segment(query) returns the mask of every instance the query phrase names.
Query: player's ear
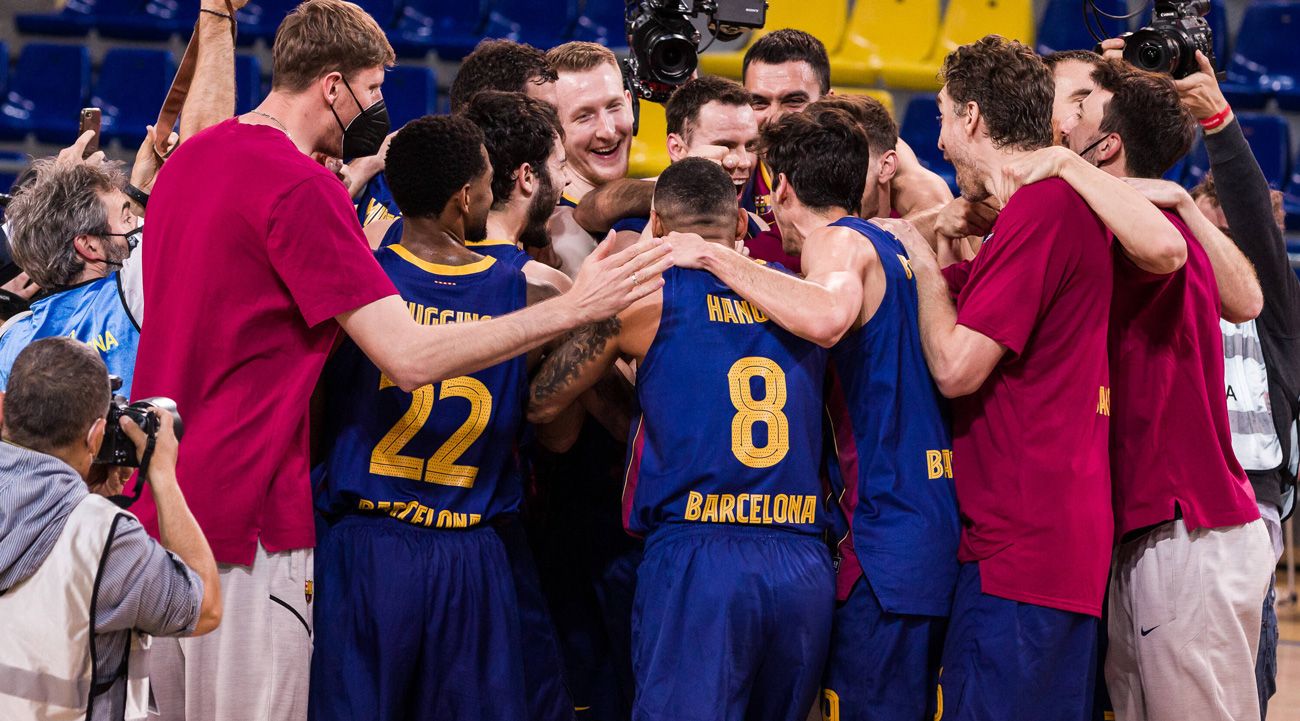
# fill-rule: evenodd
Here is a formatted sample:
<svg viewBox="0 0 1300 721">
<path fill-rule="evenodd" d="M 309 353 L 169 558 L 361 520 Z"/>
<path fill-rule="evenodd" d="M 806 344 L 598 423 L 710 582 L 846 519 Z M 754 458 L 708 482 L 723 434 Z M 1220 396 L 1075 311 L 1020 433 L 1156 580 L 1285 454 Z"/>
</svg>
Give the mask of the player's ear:
<svg viewBox="0 0 1300 721">
<path fill-rule="evenodd" d="M 743 240 L 746 236 L 748 231 L 749 217 L 748 212 L 744 207 L 738 208 L 737 223 L 735 231 L 735 236 L 737 240 Z"/>
<path fill-rule="evenodd" d="M 649 226 L 653 237 L 662 237 L 666 234 L 660 217 L 656 211 L 652 207 L 650 214 L 650 224 Z"/>
<path fill-rule="evenodd" d="M 896 150 L 891 149 L 884 152 L 880 158 L 878 178 L 877 179 L 878 184 L 885 184 L 891 181 L 895 177 L 898 166 L 898 155 Z"/>
<path fill-rule="evenodd" d="M 525 197 L 531 197 L 536 190 L 536 176 L 530 164 L 525 162 L 516 169 L 515 176 L 515 186 L 521 193 Z"/>
<path fill-rule="evenodd" d="M 688 155 L 687 146 L 682 136 L 676 133 L 669 133 L 667 137 L 667 148 L 671 163 L 675 162 Z"/>
</svg>

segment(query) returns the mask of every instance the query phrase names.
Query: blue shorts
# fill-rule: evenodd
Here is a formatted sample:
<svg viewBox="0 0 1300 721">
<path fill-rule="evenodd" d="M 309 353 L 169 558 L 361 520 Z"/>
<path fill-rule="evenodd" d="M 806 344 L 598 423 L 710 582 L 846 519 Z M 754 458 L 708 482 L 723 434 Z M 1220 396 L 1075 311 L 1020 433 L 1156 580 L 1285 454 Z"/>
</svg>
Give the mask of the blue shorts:
<svg viewBox="0 0 1300 721">
<path fill-rule="evenodd" d="M 1090 721 L 1097 668 L 1097 619 L 1091 616 L 996 597 L 981 592 L 978 563 L 966 563 L 961 566 L 943 656 L 936 721 L 1005 721 L 1009 719 L 1032 719 L 1036 721 Z"/>
<path fill-rule="evenodd" d="M 936 711 L 936 687 L 947 619 L 942 617 L 894 614 L 884 610 L 866 578 L 858 579 L 846 600 L 837 606 L 834 614 L 832 638 L 823 688 L 822 716 L 825 721 L 917 721 L 933 719 Z"/>
<path fill-rule="evenodd" d="M 537 570 L 522 522 L 517 518 L 510 518 L 496 526 L 497 533 L 503 543 L 510 566 L 518 602 L 518 615 L 529 721 L 567 721 L 574 718 L 574 707 L 564 678 L 562 657 L 556 632 L 541 588 Z"/>
<path fill-rule="evenodd" d="M 667 525 L 650 536 L 638 574 L 633 616 L 632 653 L 636 687 L 633 721 L 785 721 L 804 718 L 815 700 L 829 643 L 834 600 L 834 577 L 828 550 L 819 538 L 784 531 L 738 526 L 699 525 Z"/>
<path fill-rule="evenodd" d="M 461 531 L 418 528 L 386 518 L 351 516 L 328 529 L 316 548 L 315 646 L 312 659 L 309 714 L 311 721 L 392 720 L 516 721 L 527 717 L 515 590 L 504 548 L 495 531 L 488 526 Z"/>
</svg>

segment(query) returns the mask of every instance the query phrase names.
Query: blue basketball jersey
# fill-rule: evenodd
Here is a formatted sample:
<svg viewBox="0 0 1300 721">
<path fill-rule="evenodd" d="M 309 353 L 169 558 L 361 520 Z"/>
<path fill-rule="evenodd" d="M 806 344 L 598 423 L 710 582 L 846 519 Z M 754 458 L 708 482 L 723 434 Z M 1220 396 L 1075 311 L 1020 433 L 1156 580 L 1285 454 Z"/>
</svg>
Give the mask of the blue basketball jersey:
<svg viewBox="0 0 1300 721">
<path fill-rule="evenodd" d="M 139 330 L 126 305 L 120 283 L 120 273 L 114 272 L 105 277 L 87 282 L 52 294 L 31 303 L 30 314 L 18 317 L 0 339 L 0 391 L 4 390 L 14 362 L 21 351 L 34 341 L 49 337 L 71 337 L 88 345 L 99 353 L 110 374 L 121 378 L 124 384 L 117 393 L 129 399 L 139 339 Z"/>
<path fill-rule="evenodd" d="M 361 195 L 355 203 L 359 221 L 363 227 L 373 222 L 401 216 L 401 212 L 396 203 L 388 186 L 384 172 L 380 171 L 368 182 Z"/>
<path fill-rule="evenodd" d="M 497 240 L 490 239 L 481 241 L 465 241 L 465 247 L 481 255 L 492 257 L 518 269 L 522 269 L 525 264 L 531 260 L 531 256 L 511 241 L 502 239 Z M 403 231 L 404 219 L 399 217 L 391 225 L 381 240 L 380 249 L 400 243 Z"/>
<path fill-rule="evenodd" d="M 465 528 L 518 510 L 522 488 L 516 447 L 523 424 L 527 388 L 526 359 L 523 355 L 468 375 L 452 378 L 406 393 L 396 386 L 350 341 L 345 341 L 325 367 L 327 468 L 315 502 L 326 515 L 353 513 L 386 514 L 409 524 L 441 528 Z M 526 305 L 526 280 L 518 269 L 489 257 L 465 266 L 438 265 L 420 260 L 399 244 L 376 251 L 376 259 L 390 276 L 416 321 L 426 325 L 466 322 L 500 316 Z"/>
<path fill-rule="evenodd" d="M 884 609 L 892 613 L 948 615 L 956 581 L 959 523 L 952 472 L 951 437 L 944 402 L 933 383 L 921 348 L 916 287 L 904 248 L 894 236 L 864 220 L 848 216 L 831 224 L 856 230 L 874 245 L 886 277 L 886 289 L 880 307 L 865 325 L 846 334 L 831 352 L 833 370 L 827 404 L 837 458 L 828 466 L 850 529 L 841 541 L 840 590 L 842 598 L 858 576 L 858 563 Z"/>
<path fill-rule="evenodd" d="M 647 534 L 664 523 L 746 524 L 776 527 L 807 533 L 819 533 L 823 518 L 819 511 L 823 381 L 827 360 L 826 351 L 785 331 L 706 271 L 672 268 L 664 273 L 662 316 L 655 339 L 637 373 L 637 394 L 642 413 L 632 427 L 624 494 L 624 524 L 632 533 Z"/>
</svg>

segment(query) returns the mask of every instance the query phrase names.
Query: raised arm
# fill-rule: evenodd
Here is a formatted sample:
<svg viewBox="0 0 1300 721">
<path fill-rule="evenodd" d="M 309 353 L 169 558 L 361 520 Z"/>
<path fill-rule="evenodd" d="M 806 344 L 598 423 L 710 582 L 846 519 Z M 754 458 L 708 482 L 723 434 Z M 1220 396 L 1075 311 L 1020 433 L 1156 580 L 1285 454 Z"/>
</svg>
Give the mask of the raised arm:
<svg viewBox="0 0 1300 721">
<path fill-rule="evenodd" d="M 1070 184 L 1115 236 L 1127 256 L 1139 267 L 1150 273 L 1167 274 L 1178 270 L 1186 261 L 1186 242 L 1181 233 L 1154 205 L 1123 180 L 1095 167 L 1069 149 L 1057 145 L 1039 150 L 1005 166 L 998 185 L 998 195 L 1004 201 L 1020 187 L 1050 177 L 1060 177 Z"/>
<path fill-rule="evenodd" d="M 650 211 L 655 185 L 654 181 L 626 178 L 608 183 L 587 193 L 573 211 L 573 218 L 579 226 L 590 232 L 597 233 L 607 233 L 619 219 L 630 217 L 647 217 Z"/>
<path fill-rule="evenodd" d="M 611 242 L 602 243 L 583 265 L 571 292 L 502 317 L 477 322 L 431 326 L 416 325 L 400 297 L 392 295 L 338 316 L 337 321 L 370 359 L 403 390 L 410 391 L 421 386 L 490 366 L 530 350 L 569 330 L 610 317 L 637 300 L 658 290 L 662 285 L 661 273 L 672 264 L 669 246 L 654 238 L 617 253 L 610 253 Z"/>
<path fill-rule="evenodd" d="M 234 21 L 212 13 L 229 14 L 225 0 L 202 0 L 201 7 L 212 12 L 199 12 L 197 32 L 199 36 L 198 54 L 193 78 L 180 119 L 179 129 L 181 142 L 204 129 L 233 116 L 235 111 L 234 41 L 231 33 Z M 244 6 L 248 0 L 231 0 L 231 5 L 236 11 Z"/>
<path fill-rule="evenodd" d="M 703 269 L 712 273 L 783 328 L 811 342 L 829 348 L 855 326 L 862 312 L 864 284 L 868 270 L 879 262 L 874 249 L 850 228 L 828 227 L 819 230 L 806 239 L 801 257 L 806 279 L 765 267 L 730 248 L 703 240 L 698 236 L 671 233 L 667 238 L 674 246 L 678 265 Z"/>
<path fill-rule="evenodd" d="M 1233 324 L 1252 320 L 1259 314 L 1264 302 L 1260 284 L 1253 266 L 1239 248 L 1202 213 L 1186 190 L 1172 181 L 1143 179 L 1127 179 L 1129 183 L 1157 206 L 1173 210 L 1180 216 L 1206 253 L 1211 263 L 1219 291 L 1223 318 Z"/>
</svg>

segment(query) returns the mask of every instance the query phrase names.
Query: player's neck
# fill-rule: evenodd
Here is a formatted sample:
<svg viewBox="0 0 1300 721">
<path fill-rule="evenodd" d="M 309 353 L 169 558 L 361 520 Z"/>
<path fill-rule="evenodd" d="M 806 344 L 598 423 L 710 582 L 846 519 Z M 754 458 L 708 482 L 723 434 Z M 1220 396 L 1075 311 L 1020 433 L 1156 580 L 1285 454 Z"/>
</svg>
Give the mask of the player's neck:
<svg viewBox="0 0 1300 721">
<path fill-rule="evenodd" d="M 324 134 L 329 129 L 323 126 L 322 118 L 317 117 L 320 113 L 313 105 L 307 93 L 289 94 L 279 91 L 272 91 L 254 111 L 241 117 L 241 121 L 247 124 L 255 124 L 266 125 L 284 132 L 299 150 L 306 155 L 311 155 L 323 144 Z M 329 118 L 335 130 L 341 134 L 331 116 Z"/>
<path fill-rule="evenodd" d="M 498 211 L 494 210 L 489 212 L 486 225 L 487 239 L 498 240 L 508 240 L 512 242 L 516 242 L 524 220 L 523 215 L 526 211 L 522 209 L 518 210 L 509 205 L 505 209 Z"/>
<path fill-rule="evenodd" d="M 892 187 L 888 184 L 884 185 L 879 185 L 876 187 L 877 199 L 877 208 L 874 217 L 880 217 L 885 218 L 892 217 L 893 212 L 891 194 Z"/>
<path fill-rule="evenodd" d="M 794 237 L 806 238 L 818 229 L 825 227 L 838 220 L 851 215 L 847 210 L 835 208 L 827 209 L 813 209 L 802 205 L 798 205 L 785 210 L 778 218 L 778 223 L 784 233 L 794 231 Z"/>
<path fill-rule="evenodd" d="M 597 184 L 591 182 L 576 172 L 571 169 L 566 169 L 568 183 L 563 192 L 564 195 L 575 200 L 581 200 L 584 196 L 595 188 Z"/>
<path fill-rule="evenodd" d="M 405 220 L 400 244 L 418 258 L 427 262 L 448 265 L 464 265 L 479 260 L 481 256 L 465 247 L 463 229 L 449 227 L 436 218 L 415 218 L 407 216 Z"/>
</svg>

